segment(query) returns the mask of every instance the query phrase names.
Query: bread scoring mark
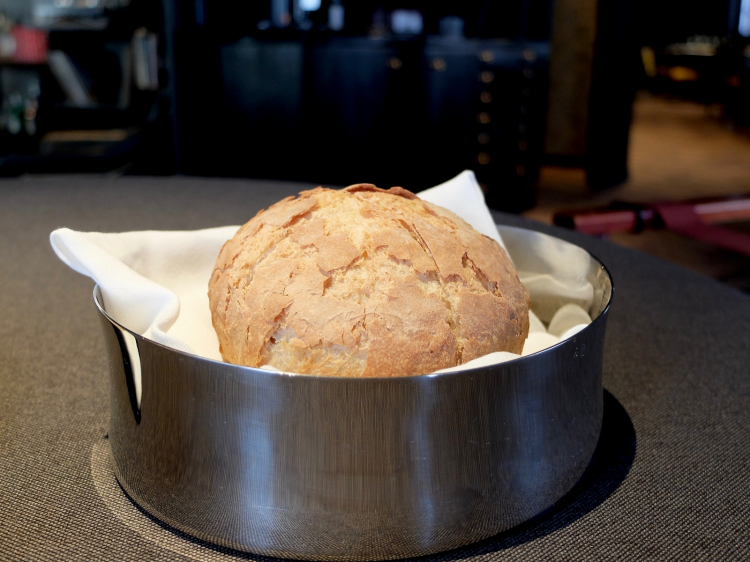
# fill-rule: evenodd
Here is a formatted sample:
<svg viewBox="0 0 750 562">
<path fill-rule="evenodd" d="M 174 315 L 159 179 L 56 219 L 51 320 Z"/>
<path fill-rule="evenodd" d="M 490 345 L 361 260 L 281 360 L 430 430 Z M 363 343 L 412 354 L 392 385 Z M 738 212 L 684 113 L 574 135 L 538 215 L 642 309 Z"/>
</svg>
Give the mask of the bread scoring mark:
<svg viewBox="0 0 750 562">
<path fill-rule="evenodd" d="M 245 281 L 248 286 L 253 279 L 255 271 L 262 262 L 266 260 L 276 247 L 280 241 L 284 239 L 283 235 L 280 239 L 274 239 L 264 252 L 262 253 L 251 267 L 248 267 L 248 271 L 244 278 Z"/>
<path fill-rule="evenodd" d="M 349 193 L 368 192 L 381 193 L 401 197 L 410 200 L 418 199 L 415 194 L 399 186 L 394 186 L 387 190 L 379 188 L 372 184 L 355 184 L 344 189 L 345 192 Z"/>
<path fill-rule="evenodd" d="M 317 200 L 313 197 L 301 197 L 288 206 L 282 205 L 295 199 L 294 195 L 290 196 L 273 205 L 266 211 L 262 209 L 247 223 L 241 227 L 232 239 L 225 243 L 220 252 L 220 256 L 234 246 L 240 247 L 225 267 L 214 268 L 222 273 L 233 266 L 238 257 L 243 253 L 246 241 L 257 236 L 266 225 L 278 228 L 283 228 L 295 224 L 304 218 L 310 216 L 312 211 L 317 204 Z M 236 236 L 242 236 L 237 243 Z"/>
<path fill-rule="evenodd" d="M 345 270 L 351 267 L 354 263 L 363 258 L 363 252 L 353 245 L 343 233 L 327 235 L 328 240 L 318 248 L 317 264 L 324 272 L 330 272 L 341 269 Z"/>
<path fill-rule="evenodd" d="M 296 243 L 302 248 L 314 248 L 317 252 L 316 262 L 319 268 L 325 273 L 350 266 L 355 261 L 361 257 L 361 251 L 341 232 L 326 234 L 325 229 L 325 221 L 321 219 L 310 219 L 307 223 L 293 228 L 297 223 L 290 224 L 290 240 Z"/>
<path fill-rule="evenodd" d="M 448 296 L 443 278 L 436 260 L 433 254 L 415 225 L 402 219 L 398 219 L 398 223 L 409 233 L 420 246 L 425 254 L 434 264 L 436 271 L 436 278 L 441 290 L 441 298 L 448 311 L 447 323 L 456 340 L 456 350 L 454 360 L 454 366 L 461 364 L 463 353 L 463 348 L 461 336 L 461 327 L 456 321 L 456 313 L 453 304 Z"/>
<path fill-rule="evenodd" d="M 388 255 L 394 257 L 400 264 L 405 260 L 410 261 L 412 268 L 421 273 L 428 274 L 436 271 L 434 263 L 430 258 L 425 255 L 423 249 L 415 239 L 413 235 L 392 217 L 382 217 L 395 227 L 391 229 L 387 228 L 379 228 L 370 237 L 370 243 L 374 245 L 377 250 L 383 249 Z"/>
<path fill-rule="evenodd" d="M 443 225 L 454 230 L 459 230 L 459 224 L 463 224 L 463 225 L 473 229 L 468 223 L 448 210 L 444 208 L 426 201 L 421 201 L 422 205 L 428 213 L 443 223 Z M 446 213 L 450 213 L 449 217 Z M 454 219 L 457 219 L 457 223 Z"/>
<path fill-rule="evenodd" d="M 342 191 L 349 193 L 366 192 L 384 192 L 386 191 L 377 187 L 373 184 L 363 183 L 358 184 L 354 184 L 347 187 Z"/>
<path fill-rule="evenodd" d="M 266 226 L 262 219 L 259 219 L 253 223 L 253 228 L 248 228 L 242 227 L 238 234 L 244 234 L 240 240 L 240 246 L 244 246 L 245 242 L 249 239 L 255 236 Z"/>
<path fill-rule="evenodd" d="M 298 244 L 301 248 L 305 248 L 315 246 L 315 242 L 325 235 L 324 229 L 325 221 L 321 219 L 315 219 L 310 218 L 303 224 L 295 224 L 295 228 L 290 234 L 290 239 L 294 242 Z M 311 211 L 308 216 L 309 217 L 313 216 Z"/>
<path fill-rule="evenodd" d="M 432 216 L 439 219 L 441 218 L 433 209 L 424 202 L 422 202 L 422 204 L 423 210 Z"/>
<path fill-rule="evenodd" d="M 310 220 L 314 209 L 301 214 L 294 217 L 292 219 L 285 227 L 291 227 L 296 225 L 302 221 Z"/>
<path fill-rule="evenodd" d="M 314 208 L 317 204 L 317 200 L 311 197 L 297 200 L 305 203 L 292 209 L 290 213 L 262 217 L 256 221 L 257 217 L 264 213 L 263 209 L 259 211 L 254 218 L 241 228 L 235 236 L 244 234 L 236 245 L 240 247 L 228 264 L 221 268 L 217 267 L 213 270 L 222 273 L 233 267 L 237 259 L 245 250 L 244 246 L 247 240 L 257 237 L 265 226 L 275 226 L 278 230 L 290 227 L 302 220 L 309 219 Z M 270 207 L 264 214 L 268 215 L 279 205 L 294 199 L 292 195 Z M 236 238 L 232 238 L 221 248 L 220 255 L 231 248 L 230 243 L 234 242 Z M 248 283 L 252 278 L 252 270 L 250 270 Z M 243 268 L 249 268 L 249 264 L 244 264 Z M 285 231 L 283 237 L 287 235 L 289 231 Z M 263 260 L 268 255 L 264 253 Z M 257 261 L 255 266 L 259 265 Z"/>
<path fill-rule="evenodd" d="M 475 263 L 468 255 L 468 253 L 464 253 L 462 257 L 462 263 L 464 267 L 473 271 L 474 275 L 477 280 L 487 292 L 494 294 L 499 297 L 502 297 L 498 289 L 498 283 L 491 281 L 487 276 Z"/>
<path fill-rule="evenodd" d="M 409 267 L 413 269 L 412 261 L 409 259 L 400 259 L 395 256 L 391 254 L 389 254 L 389 259 L 395 263 L 401 265 L 403 265 Z M 388 248 L 386 247 L 388 246 L 384 247 L 382 248 Z"/>
<path fill-rule="evenodd" d="M 307 213 L 317 206 L 317 198 L 310 196 L 292 200 L 288 198 L 270 207 L 260 218 L 265 224 L 279 228 L 289 226 L 292 221 L 296 218 Z"/>
<path fill-rule="evenodd" d="M 391 195 L 395 195 L 410 200 L 415 200 L 419 198 L 413 193 L 399 186 L 394 186 L 389 189 L 385 192 Z"/>
</svg>

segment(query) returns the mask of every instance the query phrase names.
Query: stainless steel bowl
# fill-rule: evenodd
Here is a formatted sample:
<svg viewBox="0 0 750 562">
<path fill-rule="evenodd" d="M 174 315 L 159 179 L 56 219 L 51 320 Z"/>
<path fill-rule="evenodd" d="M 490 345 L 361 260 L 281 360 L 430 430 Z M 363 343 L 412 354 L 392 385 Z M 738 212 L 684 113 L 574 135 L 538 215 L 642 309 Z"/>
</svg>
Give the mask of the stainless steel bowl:
<svg viewBox="0 0 750 562">
<path fill-rule="evenodd" d="M 219 545 L 265 555 L 314 560 L 370 560 L 422 555 L 462 546 L 510 528 L 548 509 L 573 487 L 589 463 L 599 436 L 602 418 L 602 351 L 612 284 L 604 266 L 593 258 L 589 278 L 596 290 L 592 324 L 572 338 L 541 352 L 502 364 L 455 373 L 397 378 L 346 379 L 277 373 L 209 360 L 168 348 L 130 332 L 104 312 L 97 288 L 94 293 L 110 360 L 111 392 L 110 441 L 116 475 L 123 488 L 142 508 L 174 528 Z M 133 375 L 141 373 L 142 391 L 137 393 Z"/>
</svg>

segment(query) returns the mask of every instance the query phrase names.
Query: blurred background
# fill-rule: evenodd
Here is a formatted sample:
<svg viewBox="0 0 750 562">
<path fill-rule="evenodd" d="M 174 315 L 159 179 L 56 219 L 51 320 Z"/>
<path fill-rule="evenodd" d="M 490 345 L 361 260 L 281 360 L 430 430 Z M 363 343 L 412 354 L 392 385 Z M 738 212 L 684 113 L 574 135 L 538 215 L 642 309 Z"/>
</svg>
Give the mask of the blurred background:
<svg viewBox="0 0 750 562">
<path fill-rule="evenodd" d="M 490 207 L 587 232 L 669 259 L 750 292 L 750 0 L 468 0 L 442 3 L 417 0 L 0 0 L 0 175 L 79 173 L 222 176 L 307 181 L 331 186 L 370 181 L 386 188 L 396 183 L 416 192 L 446 180 L 467 168 L 475 171 Z"/>
</svg>

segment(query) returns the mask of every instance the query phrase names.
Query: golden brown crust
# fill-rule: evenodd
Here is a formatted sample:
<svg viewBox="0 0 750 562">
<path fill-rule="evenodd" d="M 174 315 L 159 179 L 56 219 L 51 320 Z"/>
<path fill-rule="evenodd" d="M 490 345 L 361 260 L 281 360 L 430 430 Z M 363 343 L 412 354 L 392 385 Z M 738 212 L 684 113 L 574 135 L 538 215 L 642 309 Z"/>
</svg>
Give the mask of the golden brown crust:
<svg viewBox="0 0 750 562">
<path fill-rule="evenodd" d="M 209 283 L 211 313 L 223 357 L 229 362 L 252 366 L 267 364 L 292 372 L 344 376 L 392 376 L 421 374 L 460 364 L 494 351 L 520 352 L 528 332 L 528 295 L 505 252 L 495 241 L 474 231 L 467 223 L 446 209 L 424 202 L 399 186 L 386 191 L 369 184 L 358 184 L 340 191 L 318 188 L 284 200 L 257 214 L 222 248 Z"/>
<path fill-rule="evenodd" d="M 344 189 L 345 192 L 351 193 L 368 191 L 369 192 L 375 192 L 399 196 L 411 200 L 419 198 L 415 194 L 399 186 L 394 186 L 386 190 L 379 188 L 372 184 L 366 184 L 355 184 Z"/>
</svg>

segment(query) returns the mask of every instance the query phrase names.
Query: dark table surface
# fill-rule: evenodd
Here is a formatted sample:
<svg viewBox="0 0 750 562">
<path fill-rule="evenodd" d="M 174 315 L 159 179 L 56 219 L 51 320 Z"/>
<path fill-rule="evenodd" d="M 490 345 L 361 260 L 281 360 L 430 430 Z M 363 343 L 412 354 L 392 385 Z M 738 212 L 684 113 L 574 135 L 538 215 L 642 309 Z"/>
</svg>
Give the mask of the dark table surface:
<svg viewBox="0 0 750 562">
<path fill-rule="evenodd" d="M 205 544 L 160 524 L 134 505 L 118 487 L 108 462 L 108 363 L 91 296 L 93 282 L 73 272 L 54 257 L 47 235 L 60 225 L 83 231 L 118 231 L 152 229 L 194 229 L 245 222 L 261 208 L 309 186 L 277 182 L 175 178 L 65 177 L 0 180 L 0 560 L 201 560 L 262 559 Z M 711 280 L 642 254 L 577 234 L 498 214 L 498 222 L 538 229 L 575 242 L 598 256 L 610 268 L 616 287 L 606 342 L 604 366 L 605 414 L 600 445 L 584 479 L 559 504 L 535 520 L 478 544 L 427 558 L 433 560 L 749 560 L 750 551 L 750 298 Z"/>
</svg>

